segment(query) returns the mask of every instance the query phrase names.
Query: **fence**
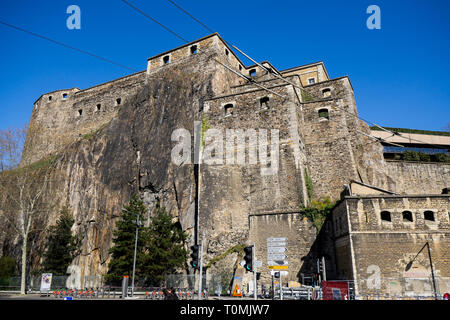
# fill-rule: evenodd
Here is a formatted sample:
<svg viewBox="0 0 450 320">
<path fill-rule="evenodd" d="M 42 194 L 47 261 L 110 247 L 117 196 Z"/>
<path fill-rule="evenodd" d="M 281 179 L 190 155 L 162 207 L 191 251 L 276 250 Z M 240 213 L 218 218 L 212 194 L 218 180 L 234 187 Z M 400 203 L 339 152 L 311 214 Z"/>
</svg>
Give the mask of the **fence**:
<svg viewBox="0 0 450 320">
<path fill-rule="evenodd" d="M 410 278 L 411 277 L 393 278 L 381 278 L 365 279 L 358 281 L 358 293 L 356 299 L 361 300 L 427 300 L 442 299 L 444 293 L 450 292 L 450 278 L 436 276 L 434 284 L 432 277 Z"/>
</svg>

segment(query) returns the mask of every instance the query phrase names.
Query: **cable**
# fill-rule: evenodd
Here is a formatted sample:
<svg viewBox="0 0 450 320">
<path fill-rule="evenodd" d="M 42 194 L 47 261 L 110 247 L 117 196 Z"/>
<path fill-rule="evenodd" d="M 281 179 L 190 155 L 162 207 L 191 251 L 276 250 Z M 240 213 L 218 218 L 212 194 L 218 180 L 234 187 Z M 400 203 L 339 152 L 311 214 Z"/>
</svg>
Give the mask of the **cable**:
<svg viewBox="0 0 450 320">
<path fill-rule="evenodd" d="M 180 6 L 174 2 L 170 0 L 168 0 L 169 2 L 175 6 L 180 10 L 190 17 L 195 21 L 202 25 L 202 26 L 210 32 L 213 33 L 215 33 L 215 31 L 214 31 L 208 27 L 203 23 L 199 20 L 197 19 L 192 15 Z"/>
<path fill-rule="evenodd" d="M 87 51 L 83 50 L 77 48 L 58 41 L 54 40 L 50 38 L 30 31 L 5 22 L 0 20 L 0 24 L 2 24 L 6 26 L 17 30 L 28 34 L 34 36 L 51 42 L 64 47 L 74 50 L 79 52 L 93 57 L 104 61 L 115 65 L 132 71 L 137 72 L 138 71 L 132 68 L 113 61 Z"/>
<path fill-rule="evenodd" d="M 169 32 L 185 42 L 187 43 L 190 42 L 183 38 L 175 32 L 170 29 L 164 25 L 148 15 L 144 12 L 127 1 L 125 0 L 120 0 L 127 5 L 140 13 L 145 16 L 145 17 L 158 24 Z"/>
</svg>

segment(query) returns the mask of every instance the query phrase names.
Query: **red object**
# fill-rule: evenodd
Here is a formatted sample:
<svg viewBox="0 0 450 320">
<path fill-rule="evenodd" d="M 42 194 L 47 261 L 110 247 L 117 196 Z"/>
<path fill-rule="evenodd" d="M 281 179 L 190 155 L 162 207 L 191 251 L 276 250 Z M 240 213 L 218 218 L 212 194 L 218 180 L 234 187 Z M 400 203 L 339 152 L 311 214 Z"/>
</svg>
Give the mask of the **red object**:
<svg viewBox="0 0 450 320">
<path fill-rule="evenodd" d="M 322 281 L 322 300 L 348 300 L 349 298 L 348 282 L 336 281 Z"/>
<path fill-rule="evenodd" d="M 443 296 L 443 299 L 446 300 L 450 300 L 450 294 L 449 293 L 445 293 Z"/>
</svg>

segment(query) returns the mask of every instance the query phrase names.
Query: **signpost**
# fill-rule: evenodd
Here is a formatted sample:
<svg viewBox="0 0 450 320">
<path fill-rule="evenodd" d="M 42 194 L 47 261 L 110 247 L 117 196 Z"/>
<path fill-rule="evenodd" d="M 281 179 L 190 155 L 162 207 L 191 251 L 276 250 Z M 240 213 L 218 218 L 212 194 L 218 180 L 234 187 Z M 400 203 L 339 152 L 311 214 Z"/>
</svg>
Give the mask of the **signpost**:
<svg viewBox="0 0 450 320">
<path fill-rule="evenodd" d="M 46 292 L 50 291 L 52 279 L 52 274 L 50 273 L 43 273 L 41 277 L 41 281 L 40 290 L 42 292 Z"/>
<path fill-rule="evenodd" d="M 282 276 L 287 276 L 288 271 L 287 238 L 285 237 L 281 237 L 277 238 L 267 238 L 267 263 L 268 267 L 271 271 L 272 277 L 272 281 L 275 274 L 279 276 L 280 282 L 280 300 L 283 300 L 283 291 Z"/>
</svg>

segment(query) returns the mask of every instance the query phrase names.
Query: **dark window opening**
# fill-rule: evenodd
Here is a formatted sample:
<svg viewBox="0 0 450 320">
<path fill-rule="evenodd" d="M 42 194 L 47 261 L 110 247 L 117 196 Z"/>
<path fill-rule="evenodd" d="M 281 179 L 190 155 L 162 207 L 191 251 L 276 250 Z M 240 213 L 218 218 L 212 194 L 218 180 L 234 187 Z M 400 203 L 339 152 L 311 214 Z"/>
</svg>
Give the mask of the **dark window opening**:
<svg viewBox="0 0 450 320">
<path fill-rule="evenodd" d="M 308 80 L 308 84 L 315 84 L 315 78 L 311 78 L 309 79 Z"/>
<path fill-rule="evenodd" d="M 319 118 L 324 118 L 329 120 L 329 113 L 328 109 L 320 109 L 318 112 Z"/>
<path fill-rule="evenodd" d="M 164 64 L 168 64 L 170 61 L 170 56 L 164 56 L 163 59 Z"/>
<path fill-rule="evenodd" d="M 239 70 L 242 70 L 242 65 L 239 65 Z"/>
<path fill-rule="evenodd" d="M 194 45 L 190 47 L 191 54 L 196 54 L 197 52 L 197 45 Z"/>
<path fill-rule="evenodd" d="M 432 211 L 425 211 L 424 214 L 424 219 L 430 221 L 435 221 L 434 212 Z"/>
<path fill-rule="evenodd" d="M 83 109 L 79 109 L 78 111 L 78 115 L 81 116 L 83 111 L 81 110 Z"/>
<path fill-rule="evenodd" d="M 97 104 L 96 108 L 98 112 L 99 111 L 101 110 L 101 104 Z"/>
<path fill-rule="evenodd" d="M 269 107 L 269 97 L 264 97 L 260 99 L 260 108 L 263 109 L 268 109 Z"/>
<path fill-rule="evenodd" d="M 256 76 L 256 69 L 251 69 L 249 72 L 250 77 L 252 77 Z"/>
<path fill-rule="evenodd" d="M 65 93 L 63 95 L 63 99 L 66 99 L 68 95 L 69 94 Z"/>
<path fill-rule="evenodd" d="M 50 96 L 48 98 L 50 102 L 52 100 L 52 96 Z"/>
<path fill-rule="evenodd" d="M 225 49 L 225 53 L 228 57 L 229 53 L 228 49 Z"/>
<path fill-rule="evenodd" d="M 327 88 L 327 89 L 322 90 L 322 93 L 323 97 L 330 97 L 331 95 L 331 89 Z"/>
<path fill-rule="evenodd" d="M 382 211 L 381 214 L 381 220 L 391 222 L 391 213 L 388 211 Z"/>
<path fill-rule="evenodd" d="M 402 213 L 403 217 L 403 221 L 406 222 L 413 222 L 413 217 L 412 212 L 408 211 L 405 211 Z"/>
<path fill-rule="evenodd" d="M 226 116 L 228 116 L 233 114 L 233 108 L 234 108 L 233 104 L 228 104 L 224 106 L 225 117 Z"/>
<path fill-rule="evenodd" d="M 117 98 L 116 100 L 116 104 L 119 105 L 121 104 L 121 98 Z"/>
</svg>

